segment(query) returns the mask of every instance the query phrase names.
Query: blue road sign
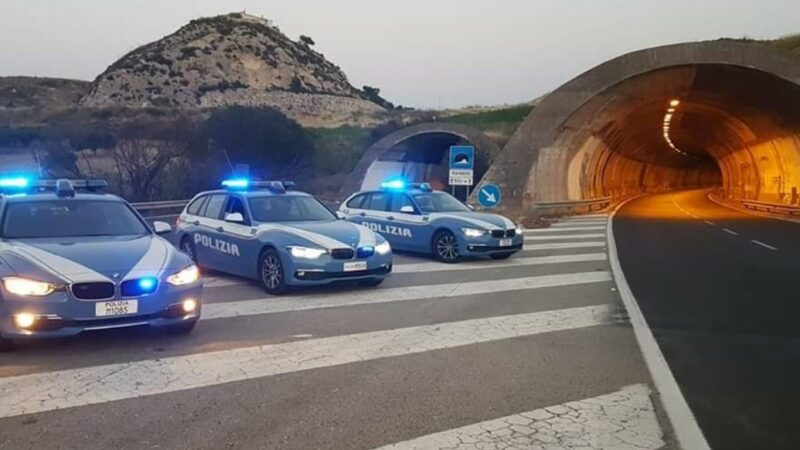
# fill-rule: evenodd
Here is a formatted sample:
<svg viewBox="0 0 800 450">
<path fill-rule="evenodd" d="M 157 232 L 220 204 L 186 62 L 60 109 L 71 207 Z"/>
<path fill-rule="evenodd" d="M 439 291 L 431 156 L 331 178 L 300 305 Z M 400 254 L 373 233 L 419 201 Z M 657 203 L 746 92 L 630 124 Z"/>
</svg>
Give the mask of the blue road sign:
<svg viewBox="0 0 800 450">
<path fill-rule="evenodd" d="M 479 204 L 485 208 L 492 208 L 496 207 L 500 204 L 501 198 L 501 190 L 497 185 L 493 184 L 486 184 L 481 186 L 477 195 Z"/>
<path fill-rule="evenodd" d="M 474 162 L 475 150 L 473 146 L 451 146 L 450 148 L 449 169 L 466 169 L 470 170 L 474 169 Z"/>
</svg>

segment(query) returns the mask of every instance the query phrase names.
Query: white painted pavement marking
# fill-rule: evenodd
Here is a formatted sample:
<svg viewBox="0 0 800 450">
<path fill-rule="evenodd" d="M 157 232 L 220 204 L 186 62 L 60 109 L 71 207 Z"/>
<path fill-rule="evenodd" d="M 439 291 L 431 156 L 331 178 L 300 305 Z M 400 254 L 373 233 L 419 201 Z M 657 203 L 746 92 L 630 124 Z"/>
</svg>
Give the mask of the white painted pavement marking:
<svg viewBox="0 0 800 450">
<path fill-rule="evenodd" d="M 605 214 L 601 213 L 602 214 L 586 214 L 582 215 L 570 216 L 564 220 L 574 220 L 589 219 L 600 218 L 604 219 L 608 218 L 609 214 Z"/>
<path fill-rule="evenodd" d="M 181 356 L 10 377 L 0 378 L 0 417 L 9 417 L 154 395 L 307 370 L 457 347 L 500 340 L 613 323 L 611 305 L 603 305 L 478 319 L 276 344 Z"/>
<path fill-rule="evenodd" d="M 711 226 L 715 226 L 715 223 L 711 221 L 707 220 L 704 220 L 705 223 Z"/>
<path fill-rule="evenodd" d="M 590 248 L 605 247 L 606 243 L 603 241 L 587 241 L 585 242 L 552 243 L 524 245 L 523 250 L 527 251 L 534 250 L 551 250 L 562 249 L 585 248 Z M 525 242 L 527 243 L 528 239 L 526 238 Z"/>
<path fill-rule="evenodd" d="M 607 219 L 598 219 L 600 220 L 584 221 L 570 221 L 553 223 L 550 227 L 560 228 L 564 228 L 582 226 L 594 226 L 605 225 Z"/>
<path fill-rule="evenodd" d="M 378 450 L 422 450 L 445 449 L 470 450 L 509 448 L 533 449 L 538 448 L 636 449 L 640 450 L 661 448 L 665 444 L 650 395 L 650 390 L 644 383 L 625 387 L 613 393 L 525 412 L 437 433 L 382 447 Z"/>
<path fill-rule="evenodd" d="M 605 238 L 605 235 L 601 233 L 587 233 L 583 234 L 579 234 L 557 235 L 549 234 L 551 235 L 543 235 L 529 236 L 524 239 L 526 242 L 533 241 L 560 240 L 575 240 L 595 238 Z"/>
<path fill-rule="evenodd" d="M 694 416 L 685 399 L 663 354 L 654 337 L 626 279 L 619 260 L 613 230 L 613 222 L 616 212 L 635 197 L 619 204 L 609 217 L 608 222 L 607 234 L 609 259 L 620 296 L 628 313 L 630 322 L 648 368 L 656 387 L 681 449 L 711 450 Z"/>
<path fill-rule="evenodd" d="M 739 234 L 738 233 L 734 231 L 727 228 L 723 228 L 723 231 L 727 233 L 735 236 Z"/>
<path fill-rule="evenodd" d="M 438 298 L 448 298 L 472 295 L 584 284 L 607 282 L 612 280 L 610 272 L 604 271 L 548 275 L 522 278 L 430 285 L 350 291 L 314 295 L 275 297 L 260 299 L 218 303 L 205 303 L 201 320 L 209 320 L 245 316 L 289 312 L 338 307 L 408 301 L 415 301 Z"/>
<path fill-rule="evenodd" d="M 552 228 L 554 227 L 547 228 L 527 229 L 523 231 L 523 235 L 528 235 L 546 233 L 566 233 L 576 231 L 598 231 L 605 230 L 607 226 L 604 225 L 600 226 L 578 226 L 572 227 Z"/>
<path fill-rule="evenodd" d="M 755 244 L 773 251 L 777 251 L 779 249 L 775 247 L 767 244 L 763 242 L 756 240 L 751 240 L 751 242 Z"/>
</svg>

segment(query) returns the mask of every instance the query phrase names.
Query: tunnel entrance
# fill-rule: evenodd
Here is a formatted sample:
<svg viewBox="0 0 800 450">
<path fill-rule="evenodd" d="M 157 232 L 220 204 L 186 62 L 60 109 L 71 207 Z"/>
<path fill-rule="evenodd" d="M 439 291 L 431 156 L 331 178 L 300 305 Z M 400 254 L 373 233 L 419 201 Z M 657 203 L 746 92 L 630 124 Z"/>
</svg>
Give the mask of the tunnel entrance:
<svg viewBox="0 0 800 450">
<path fill-rule="evenodd" d="M 670 46 L 644 50 L 619 57 L 590 70 L 562 86 L 546 97 L 523 123 L 486 176 L 487 180 L 498 183 L 508 193 L 506 207 L 512 209 L 534 210 L 544 204 L 602 199 L 622 200 L 637 194 L 718 185 L 720 195 L 733 200 L 750 200 L 800 205 L 800 58 L 759 44 L 733 41 L 715 41 Z"/>
</svg>

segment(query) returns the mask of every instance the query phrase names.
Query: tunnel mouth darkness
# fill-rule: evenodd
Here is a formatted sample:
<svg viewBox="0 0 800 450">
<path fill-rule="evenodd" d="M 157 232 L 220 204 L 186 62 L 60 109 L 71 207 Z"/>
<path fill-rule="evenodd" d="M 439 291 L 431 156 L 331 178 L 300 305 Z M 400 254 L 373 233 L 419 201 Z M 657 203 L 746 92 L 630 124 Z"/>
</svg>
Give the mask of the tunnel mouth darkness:
<svg viewBox="0 0 800 450">
<path fill-rule="evenodd" d="M 564 197 L 563 187 L 569 200 L 601 198 L 624 198 L 641 193 L 701 187 L 719 187 L 719 195 L 735 200 L 747 199 L 788 204 L 800 204 L 800 86 L 771 74 L 753 68 L 721 64 L 693 64 L 657 69 L 622 80 L 590 99 L 570 115 L 560 128 L 551 147 L 560 151 L 539 156 L 540 167 L 531 172 L 528 191 L 533 193 L 533 200 Z M 542 160 L 559 163 L 564 168 L 555 171 L 565 178 L 558 183 L 536 183 L 549 164 L 541 164 Z"/>
<path fill-rule="evenodd" d="M 467 145 L 475 147 L 475 160 L 474 177 L 476 184 L 487 170 L 490 163 L 491 155 L 484 149 L 463 136 L 453 133 L 441 131 L 419 133 L 404 139 L 383 150 L 369 166 L 363 179 L 361 190 L 377 189 L 383 181 L 392 178 L 401 177 L 410 182 L 426 182 L 431 184 L 434 189 L 452 191 L 460 200 L 466 200 L 468 195 L 465 186 L 456 186 L 454 190 L 449 184 L 449 150 L 451 146 L 460 145 Z"/>
</svg>

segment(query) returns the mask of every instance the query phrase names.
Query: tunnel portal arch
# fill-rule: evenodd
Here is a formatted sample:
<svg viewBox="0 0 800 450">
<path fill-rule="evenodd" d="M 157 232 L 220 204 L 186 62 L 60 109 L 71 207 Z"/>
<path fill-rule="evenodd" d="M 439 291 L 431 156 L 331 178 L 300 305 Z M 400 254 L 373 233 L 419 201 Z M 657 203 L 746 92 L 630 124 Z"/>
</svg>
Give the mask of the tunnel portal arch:
<svg viewBox="0 0 800 450">
<path fill-rule="evenodd" d="M 721 184 L 724 195 L 734 198 L 791 203 L 800 201 L 796 192 L 800 184 L 800 57 L 759 43 L 722 40 L 672 45 L 642 50 L 618 57 L 589 70 L 549 94 L 523 122 L 483 179 L 500 185 L 504 192 L 504 209 L 517 212 L 530 212 L 542 203 L 575 201 L 604 197 L 622 199 L 637 193 L 703 185 Z M 672 99 L 680 100 L 671 122 L 665 122 Z M 669 137 L 675 148 L 664 138 Z"/>
<path fill-rule="evenodd" d="M 385 177 L 407 175 L 411 181 L 433 181 L 440 189 L 443 180 L 446 184 L 446 152 L 450 145 L 462 144 L 473 145 L 476 150 L 476 182 L 489 168 L 501 149 L 497 143 L 481 131 L 465 125 L 442 122 L 432 122 L 419 124 L 400 129 L 380 139 L 368 148 L 340 190 L 340 197 L 345 197 L 364 188 L 375 188 L 376 183 Z M 404 175 L 403 170 L 404 161 L 410 162 Z M 412 170 L 416 165 L 418 170 Z M 441 160 L 444 154 L 445 161 Z"/>
</svg>

